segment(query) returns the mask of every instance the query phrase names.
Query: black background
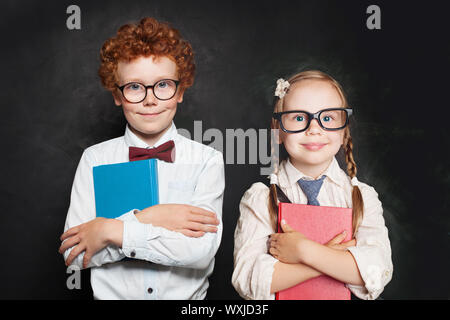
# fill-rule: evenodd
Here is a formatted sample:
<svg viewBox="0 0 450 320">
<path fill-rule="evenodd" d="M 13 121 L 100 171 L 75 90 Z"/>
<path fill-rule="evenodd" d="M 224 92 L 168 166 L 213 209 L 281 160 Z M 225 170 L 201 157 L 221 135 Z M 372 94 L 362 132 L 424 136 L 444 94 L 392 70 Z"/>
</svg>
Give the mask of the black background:
<svg viewBox="0 0 450 320">
<path fill-rule="evenodd" d="M 88 299 L 92 297 L 89 281 L 89 270 L 82 272 L 82 290 L 68 290 L 66 286 L 67 272 L 58 249 L 68 207 L 74 174 L 83 149 L 96 143 L 122 135 L 125 128 L 125 121 L 120 109 L 114 105 L 111 95 L 102 88 L 97 74 L 100 46 L 122 25 L 149 16 L 172 23 L 194 47 L 197 69 L 195 84 L 187 92 L 175 118 L 176 126 L 193 132 L 193 122 L 201 119 L 203 130 L 218 128 L 224 133 L 227 128 L 268 129 L 276 80 L 305 69 L 319 69 L 329 73 L 342 84 L 355 114 L 352 129 L 359 180 L 374 186 L 382 202 L 392 248 L 394 275 L 381 296 L 385 299 L 449 299 L 449 191 L 450 176 L 448 98 L 449 50 L 447 18 L 442 2 L 322 1 L 135 1 L 1 1 L 1 110 L 0 125 L 1 149 L 1 226 L 0 299 Z M 224 232 L 208 294 L 208 299 L 240 299 L 231 284 L 234 227 L 239 215 L 238 206 L 241 196 L 252 183 L 264 179 L 259 173 L 260 165 L 227 164 L 223 218 Z M 75 3 L 81 8 L 81 30 L 68 30 L 66 8 Z M 381 30 L 368 30 L 366 8 L 377 3 L 381 9 Z"/>
</svg>

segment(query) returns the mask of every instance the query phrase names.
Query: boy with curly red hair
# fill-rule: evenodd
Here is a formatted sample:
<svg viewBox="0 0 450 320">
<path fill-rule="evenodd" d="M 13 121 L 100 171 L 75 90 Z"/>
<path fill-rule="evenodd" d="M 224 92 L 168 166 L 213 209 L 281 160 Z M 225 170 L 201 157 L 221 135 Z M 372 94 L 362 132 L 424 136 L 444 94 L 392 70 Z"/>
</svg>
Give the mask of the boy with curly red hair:
<svg viewBox="0 0 450 320">
<path fill-rule="evenodd" d="M 192 46 L 182 38 L 179 32 L 168 24 L 160 22 L 152 18 L 144 18 L 137 24 L 127 24 L 119 28 L 116 36 L 107 40 L 100 51 L 101 63 L 99 73 L 103 86 L 112 93 L 115 104 L 122 107 L 127 123 L 124 135 L 89 147 L 83 153 L 75 175 L 60 251 L 64 256 L 66 264 L 91 269 L 91 283 L 95 299 L 204 299 L 209 285 L 207 278 L 213 272 L 214 256 L 220 244 L 222 229 L 221 217 L 224 187 L 224 166 L 222 153 L 179 135 L 173 122 L 178 103 L 182 103 L 185 90 L 193 84 L 195 69 Z M 116 219 L 96 218 L 92 170 L 93 166 L 125 162 L 144 158 L 150 153 L 157 153 L 159 193 L 160 204 L 141 210 L 130 210 Z"/>
</svg>

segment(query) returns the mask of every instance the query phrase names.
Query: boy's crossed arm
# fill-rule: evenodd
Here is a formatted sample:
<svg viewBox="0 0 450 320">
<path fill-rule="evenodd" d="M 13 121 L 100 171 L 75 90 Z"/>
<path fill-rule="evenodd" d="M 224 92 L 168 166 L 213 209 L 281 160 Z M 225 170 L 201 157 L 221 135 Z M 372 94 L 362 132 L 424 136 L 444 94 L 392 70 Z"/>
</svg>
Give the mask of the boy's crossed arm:
<svg viewBox="0 0 450 320">
<path fill-rule="evenodd" d="M 188 237 L 196 238 L 201 237 L 207 233 L 215 233 L 220 222 L 215 213 L 195 206 L 180 204 L 160 204 L 145 209 L 135 214 L 136 219 L 130 219 L 127 221 L 132 221 L 142 224 L 150 225 L 181 233 Z M 94 254 L 108 246 L 113 245 L 119 248 L 123 247 L 124 227 L 125 221 L 117 219 L 95 218 L 95 219 L 69 229 L 60 237 L 62 242 L 59 251 L 62 254 L 72 247 L 72 249 L 66 258 L 66 265 L 70 265 L 78 255 L 84 252 L 82 267 L 87 268 L 91 259 Z M 155 229 L 150 226 L 142 226 L 143 231 L 147 231 L 155 237 Z M 157 230 L 158 235 L 163 235 L 165 230 Z M 131 256 L 136 257 L 136 251 L 131 250 Z M 177 240 L 177 236 L 172 236 L 173 240 Z M 139 228 L 141 226 L 134 224 Z"/>
</svg>

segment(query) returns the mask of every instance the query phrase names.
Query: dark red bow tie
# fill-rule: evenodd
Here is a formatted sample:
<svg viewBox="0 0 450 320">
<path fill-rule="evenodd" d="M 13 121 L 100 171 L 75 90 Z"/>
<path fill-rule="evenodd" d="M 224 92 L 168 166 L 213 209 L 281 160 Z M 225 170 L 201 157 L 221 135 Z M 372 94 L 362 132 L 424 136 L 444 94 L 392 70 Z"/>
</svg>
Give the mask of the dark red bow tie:
<svg viewBox="0 0 450 320">
<path fill-rule="evenodd" d="M 173 140 L 171 140 L 155 148 L 148 149 L 144 148 L 134 147 L 129 147 L 129 161 L 135 161 L 148 159 L 153 158 L 157 158 L 164 161 L 169 162 L 175 162 L 175 145 Z"/>
</svg>

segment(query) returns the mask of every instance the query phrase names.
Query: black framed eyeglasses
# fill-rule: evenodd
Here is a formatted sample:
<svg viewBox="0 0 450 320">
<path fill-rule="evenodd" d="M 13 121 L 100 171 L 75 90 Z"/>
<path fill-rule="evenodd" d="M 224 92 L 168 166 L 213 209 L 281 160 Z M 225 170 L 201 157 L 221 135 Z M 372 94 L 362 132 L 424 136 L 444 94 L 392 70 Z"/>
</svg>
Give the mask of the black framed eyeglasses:
<svg viewBox="0 0 450 320">
<path fill-rule="evenodd" d="M 281 129 L 285 132 L 290 133 L 297 133 L 302 132 L 308 129 L 312 120 L 316 119 L 321 127 L 325 130 L 332 131 L 340 130 L 344 128 L 348 125 L 348 120 L 353 111 L 349 108 L 327 108 L 314 113 L 301 110 L 293 110 L 275 113 L 273 113 L 273 118 L 279 121 L 281 125 Z"/>
<path fill-rule="evenodd" d="M 148 89 L 152 89 L 154 96 L 159 100 L 168 100 L 175 96 L 180 80 L 162 79 L 157 82 L 153 85 L 149 85 L 147 86 L 141 83 L 137 82 L 131 82 L 120 86 L 116 84 L 116 87 L 121 91 L 123 96 L 128 102 L 133 103 L 139 103 L 145 100 L 147 96 Z"/>
</svg>

